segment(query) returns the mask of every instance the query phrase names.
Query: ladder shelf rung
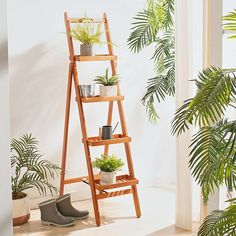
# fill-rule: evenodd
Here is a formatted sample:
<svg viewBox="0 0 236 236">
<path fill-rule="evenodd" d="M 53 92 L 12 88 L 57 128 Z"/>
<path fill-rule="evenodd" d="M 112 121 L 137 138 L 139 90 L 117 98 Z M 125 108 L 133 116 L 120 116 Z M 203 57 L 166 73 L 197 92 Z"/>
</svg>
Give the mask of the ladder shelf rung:
<svg viewBox="0 0 236 236">
<path fill-rule="evenodd" d="M 112 192 L 105 193 L 101 193 L 97 195 L 97 199 L 102 199 L 106 198 L 115 197 L 123 195 L 132 194 L 134 193 L 133 189 L 123 189 L 125 190 L 121 190 Z"/>
<path fill-rule="evenodd" d="M 110 139 L 102 140 L 99 136 L 93 137 L 89 137 L 87 138 L 87 142 L 89 146 L 100 146 L 114 144 L 122 143 L 126 143 L 131 142 L 131 137 L 123 135 L 124 134 L 114 134 L 112 139 Z"/>
<path fill-rule="evenodd" d="M 138 180 L 137 179 L 132 177 L 128 175 L 121 175 L 116 177 L 116 183 L 113 184 L 103 185 L 100 184 L 100 179 L 96 179 L 95 181 L 95 185 L 96 189 L 102 191 L 100 190 L 105 190 L 117 188 L 129 186 L 136 185 L 138 184 Z"/>
<path fill-rule="evenodd" d="M 124 96 L 117 96 L 107 97 L 95 96 L 93 97 L 82 97 L 81 100 L 83 103 L 88 103 L 103 102 L 117 101 L 124 100 Z"/>
<path fill-rule="evenodd" d="M 108 61 L 117 60 L 117 56 L 113 55 L 105 54 L 97 54 L 99 55 L 91 56 L 87 56 L 75 55 L 74 58 L 75 61 Z"/>
</svg>

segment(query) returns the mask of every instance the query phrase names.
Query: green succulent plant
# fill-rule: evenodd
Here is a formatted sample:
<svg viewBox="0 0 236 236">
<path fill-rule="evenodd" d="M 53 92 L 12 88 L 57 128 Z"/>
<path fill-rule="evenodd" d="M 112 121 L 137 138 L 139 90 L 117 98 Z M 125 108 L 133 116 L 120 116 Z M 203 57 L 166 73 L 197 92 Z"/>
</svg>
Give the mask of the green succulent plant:
<svg viewBox="0 0 236 236">
<path fill-rule="evenodd" d="M 111 86 L 116 85 L 119 81 L 119 77 L 118 75 L 114 75 L 110 77 L 109 76 L 109 71 L 107 67 L 105 75 L 101 76 L 96 76 L 96 79 L 93 80 L 97 83 L 95 84 L 100 84 L 106 86 Z"/>
<path fill-rule="evenodd" d="M 82 21 L 82 23 L 77 23 L 73 29 L 71 29 L 71 35 L 74 39 L 79 41 L 83 44 L 88 45 L 98 44 L 102 44 L 102 43 L 100 38 L 102 34 L 101 29 L 101 24 L 97 24 L 91 23 L 91 19 L 84 17 Z"/>
<path fill-rule="evenodd" d="M 43 160 L 38 148 L 38 144 L 37 139 L 33 138 L 31 134 L 24 134 L 21 138 L 17 139 L 14 138 L 11 143 L 11 167 L 14 173 L 11 178 L 12 186 L 12 195 L 13 199 L 17 199 L 26 196 L 22 191 L 36 187 L 40 195 L 45 195 L 48 189 L 52 195 L 54 192 L 58 193 L 58 188 L 52 185 L 48 179 L 49 177 L 53 179 L 57 176 L 60 175 L 61 169 L 60 167 L 52 163 L 47 160 Z"/>
<path fill-rule="evenodd" d="M 101 157 L 96 158 L 95 161 L 92 162 L 92 164 L 94 168 L 98 168 L 102 171 L 107 172 L 119 171 L 124 165 L 124 161 L 123 163 L 122 159 L 121 159 L 114 155 L 103 155 L 102 153 Z"/>
</svg>

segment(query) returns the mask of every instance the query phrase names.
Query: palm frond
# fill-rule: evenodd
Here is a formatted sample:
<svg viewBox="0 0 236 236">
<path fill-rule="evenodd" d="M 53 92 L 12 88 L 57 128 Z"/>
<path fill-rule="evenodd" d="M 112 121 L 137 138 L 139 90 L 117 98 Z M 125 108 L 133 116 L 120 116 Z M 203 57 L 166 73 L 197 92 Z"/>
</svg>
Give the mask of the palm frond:
<svg viewBox="0 0 236 236">
<path fill-rule="evenodd" d="M 226 131 L 225 126 L 228 126 L 228 120 L 225 121 L 221 121 L 215 126 L 210 126 L 201 128 L 193 137 L 190 147 L 191 148 L 189 166 L 196 181 L 202 187 L 202 191 L 204 202 L 208 201 L 209 195 L 214 193 L 215 189 L 217 189 L 224 183 L 230 189 L 235 189 L 236 183 L 236 165 L 232 162 L 234 162 L 234 158 L 235 152 L 232 152 L 229 148 L 225 148 L 228 141 L 225 137 L 227 136 L 225 132 Z"/>
<path fill-rule="evenodd" d="M 196 83 L 198 90 L 194 98 L 190 100 L 181 107 L 176 111 L 174 119 L 172 123 L 172 132 L 175 133 L 180 134 L 191 125 L 194 123 L 195 125 L 199 124 L 199 127 L 207 126 L 215 124 L 219 121 L 220 117 L 224 115 L 226 109 L 229 104 L 231 99 L 235 97 L 236 93 L 236 85 L 235 80 L 236 76 L 236 72 L 231 70 L 223 70 L 219 68 L 212 67 L 203 70 L 203 72 L 199 74 L 198 79 Z"/>
<path fill-rule="evenodd" d="M 224 23 L 224 29 L 227 30 L 232 31 L 232 35 L 228 38 L 236 38 L 236 9 L 233 10 L 233 11 L 229 13 L 225 16 L 224 15 L 223 20 L 227 23 Z"/>
<path fill-rule="evenodd" d="M 11 145 L 11 150 L 12 154 L 11 159 L 11 165 L 15 172 L 12 178 L 12 191 L 16 193 L 31 188 L 36 187 L 40 194 L 46 194 L 47 189 L 52 193 L 58 189 L 52 185 L 49 181 L 49 177 L 53 179 L 60 174 L 61 168 L 58 166 L 52 163 L 47 160 L 43 160 L 37 146 L 38 143 L 35 138 L 32 137 L 32 135 L 25 134 L 19 139 L 13 139 Z"/>
<path fill-rule="evenodd" d="M 224 210 L 217 210 L 213 211 L 210 215 L 206 217 L 198 232 L 198 236 L 208 236 L 225 235 L 232 236 L 236 235 L 236 204 L 235 199 L 231 199 L 231 205 L 227 208 Z"/>
</svg>

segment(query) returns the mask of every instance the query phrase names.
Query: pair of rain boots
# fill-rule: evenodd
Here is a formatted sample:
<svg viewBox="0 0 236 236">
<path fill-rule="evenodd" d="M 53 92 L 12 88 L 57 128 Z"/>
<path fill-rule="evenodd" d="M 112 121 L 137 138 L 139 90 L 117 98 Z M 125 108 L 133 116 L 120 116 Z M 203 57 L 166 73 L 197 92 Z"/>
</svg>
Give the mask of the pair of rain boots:
<svg viewBox="0 0 236 236">
<path fill-rule="evenodd" d="M 47 225 L 52 225 L 62 227 L 66 227 L 71 226 L 75 224 L 76 220 L 89 218 L 88 217 L 90 212 L 86 211 L 80 211 L 74 208 L 71 203 L 71 199 L 70 194 L 66 194 L 56 199 L 52 199 L 41 203 L 40 202 L 39 207 L 41 214 L 41 218 L 42 224 Z"/>
</svg>

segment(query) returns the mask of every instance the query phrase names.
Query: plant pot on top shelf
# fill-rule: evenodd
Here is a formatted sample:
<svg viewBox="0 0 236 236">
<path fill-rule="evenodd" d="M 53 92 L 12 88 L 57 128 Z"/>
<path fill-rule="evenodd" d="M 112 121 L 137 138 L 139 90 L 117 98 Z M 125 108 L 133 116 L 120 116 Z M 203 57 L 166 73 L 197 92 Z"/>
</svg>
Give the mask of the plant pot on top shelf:
<svg viewBox="0 0 236 236">
<path fill-rule="evenodd" d="M 99 44 L 101 45 L 102 43 L 100 39 L 102 33 L 100 29 L 101 28 L 101 24 L 96 24 L 92 23 L 91 19 L 87 17 L 84 17 L 81 23 L 77 23 L 73 29 L 71 29 L 71 37 L 76 40 L 77 40 L 82 43 L 80 46 L 80 55 L 83 56 L 92 56 L 94 55 L 93 50 L 93 45 L 95 44 Z"/>
<path fill-rule="evenodd" d="M 92 162 L 92 164 L 94 168 L 99 168 L 100 170 L 100 174 L 99 172 L 100 178 L 100 184 L 103 185 L 112 184 L 116 182 L 116 171 L 119 171 L 124 166 L 124 162 L 121 159 L 114 155 L 103 155 L 102 153 L 101 157 L 94 159 L 96 160 Z"/>
<path fill-rule="evenodd" d="M 58 189 L 51 184 L 48 180 L 48 177 L 54 179 L 55 176 L 59 176 L 61 168 L 57 166 L 46 160 L 42 160 L 41 155 L 39 151 L 37 146 L 38 142 L 31 135 L 25 134 L 19 139 L 13 139 L 11 143 L 11 167 L 13 170 L 14 175 L 12 177 L 12 188 L 13 210 L 13 226 L 21 225 L 27 222 L 30 217 L 29 196 L 22 191 L 36 187 L 40 195 L 45 195 L 47 191 L 48 189 L 52 195 L 53 192 L 58 192 Z"/>
<path fill-rule="evenodd" d="M 108 97 L 117 96 L 117 85 L 119 82 L 119 77 L 118 75 L 114 75 L 110 77 L 109 77 L 108 73 L 108 69 L 106 69 L 106 71 L 105 75 L 101 76 L 97 76 L 95 80 L 96 84 L 100 84 L 100 96 L 103 97 Z"/>
</svg>

